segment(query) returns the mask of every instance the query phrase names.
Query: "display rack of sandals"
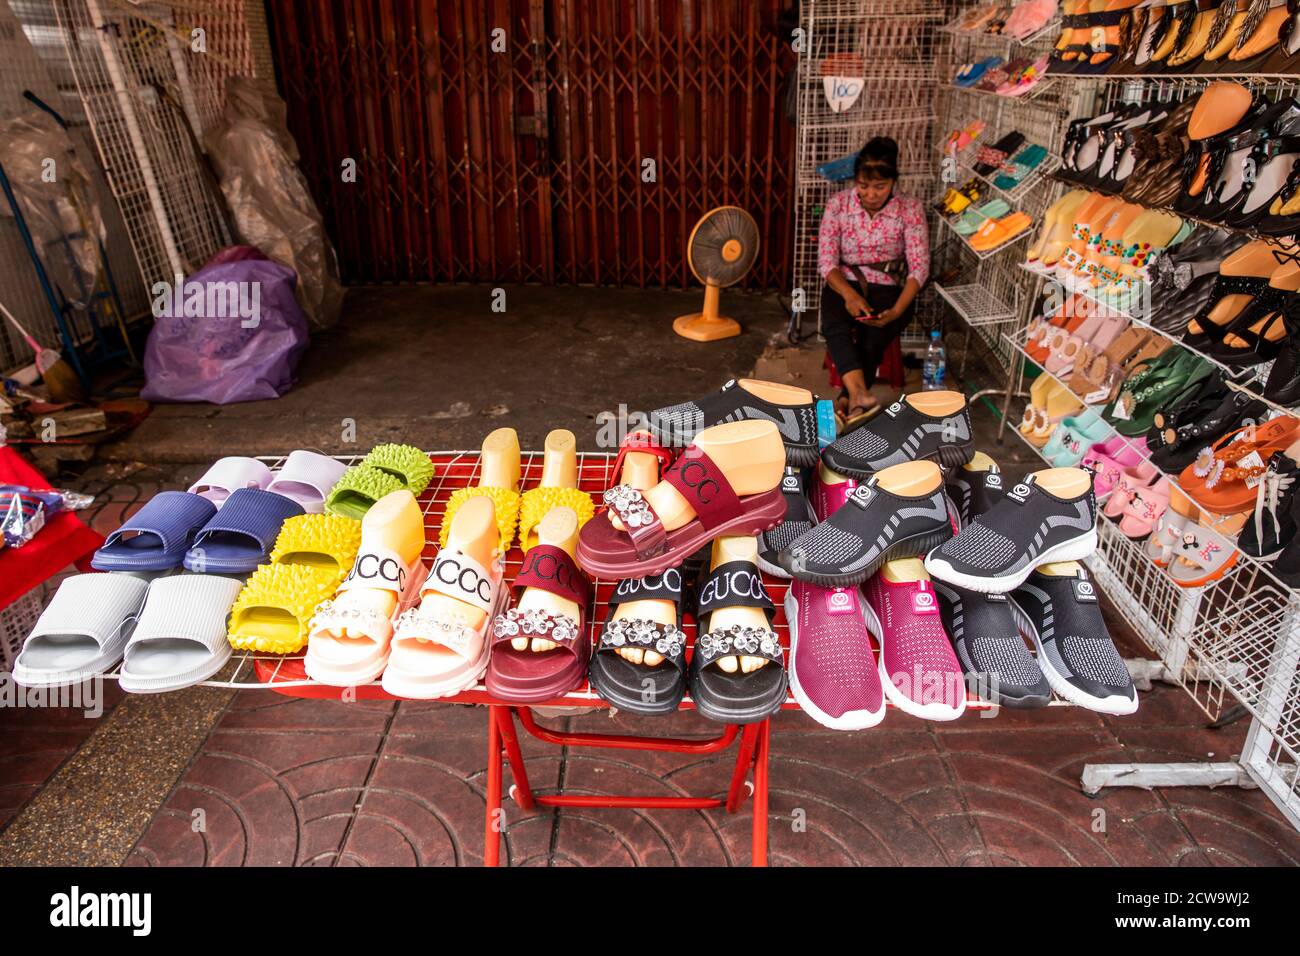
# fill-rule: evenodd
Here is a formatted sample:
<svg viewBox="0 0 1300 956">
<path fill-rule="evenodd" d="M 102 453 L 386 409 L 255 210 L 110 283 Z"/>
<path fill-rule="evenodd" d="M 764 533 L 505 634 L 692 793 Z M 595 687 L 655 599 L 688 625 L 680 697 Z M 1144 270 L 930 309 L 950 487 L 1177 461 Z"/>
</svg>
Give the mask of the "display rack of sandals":
<svg viewBox="0 0 1300 956">
<path fill-rule="evenodd" d="M 1003 333 L 1021 368 L 1037 373 L 1016 434 L 1051 464 L 1090 466 L 1104 513 L 1091 569 L 1112 602 L 1159 657 L 1148 676 L 1181 684 L 1213 720 L 1239 705 L 1252 719 L 1244 752 L 1230 760 L 1200 764 L 1116 764 L 1085 767 L 1084 787 L 1092 793 L 1104 786 L 1237 785 L 1262 787 L 1297 828 L 1300 824 L 1300 554 L 1296 509 L 1300 451 L 1300 182 L 1300 56 L 1300 15 L 1280 4 L 1145 4 L 1067 2 L 1050 72 L 1059 86 L 1100 84 L 1093 108 L 1073 114 L 1054 148 L 1059 162 L 1052 176 L 1066 190 L 1049 206 L 1019 265 L 1043 285 L 1028 324 Z"/>
<path fill-rule="evenodd" d="M 823 210 L 832 193 L 851 185 L 854 156 L 865 142 L 877 134 L 893 137 L 900 147 L 901 188 L 917 196 L 925 195 L 936 175 L 938 159 L 931 146 L 936 82 L 933 60 L 936 31 L 944 20 L 943 0 L 901 0 L 886 5 L 863 0 L 806 0 L 800 6 L 800 49 L 798 64 L 797 206 L 794 276 L 796 325 L 807 315 L 818 316 L 822 279 L 818 270 L 818 232 Z M 924 350 L 928 296 L 919 303 L 918 318 L 902 336 L 903 347 Z"/>
<path fill-rule="evenodd" d="M 1016 368 L 1015 352 L 1007 347 L 1002 333 L 1024 326 L 1036 292 L 1036 280 L 1015 266 L 1029 234 L 1060 187 L 1049 175 L 1059 162 L 1055 148 L 1070 113 L 1084 109 L 1081 99 L 1091 93 L 1080 84 L 1057 86 L 1045 68 L 1059 22 L 1055 2 L 1028 0 L 1018 5 L 970 7 L 941 29 L 944 47 L 935 62 L 939 75 L 936 127 L 941 138 L 935 147 L 939 170 L 933 247 L 935 251 L 935 290 L 964 324 L 966 333 L 960 372 L 964 372 L 972 341 L 971 333 L 1006 377 Z M 985 392 L 1002 393 L 1002 381 Z"/>
</svg>

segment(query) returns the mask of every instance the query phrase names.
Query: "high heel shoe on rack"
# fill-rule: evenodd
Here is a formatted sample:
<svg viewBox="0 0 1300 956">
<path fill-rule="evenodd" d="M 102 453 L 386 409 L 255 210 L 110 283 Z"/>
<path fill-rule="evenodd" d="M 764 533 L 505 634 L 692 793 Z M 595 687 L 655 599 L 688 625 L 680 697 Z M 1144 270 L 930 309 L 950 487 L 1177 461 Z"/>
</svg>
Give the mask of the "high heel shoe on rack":
<svg viewBox="0 0 1300 956">
<path fill-rule="evenodd" d="M 1190 238 L 1154 261 L 1149 271 L 1149 289 L 1152 308 L 1145 320 L 1153 327 L 1168 334 L 1181 335 L 1186 331 L 1189 322 L 1207 306 L 1222 260 L 1248 242 L 1248 237 L 1240 233 L 1203 226 L 1197 228 Z"/>
<path fill-rule="evenodd" d="M 1261 108 L 1254 102 L 1251 92 L 1240 84 L 1228 81 L 1216 81 L 1209 84 L 1198 98 L 1187 127 L 1189 145 L 1182 171 L 1180 192 L 1172 207 L 1179 212 L 1194 213 L 1204 199 L 1204 191 L 1214 182 L 1211 170 L 1221 138 L 1239 130 L 1253 111 Z"/>
<path fill-rule="evenodd" d="M 1203 350 L 1211 344 L 1221 340 L 1230 324 L 1248 308 L 1256 296 L 1266 288 L 1274 272 L 1296 256 L 1297 248 L 1263 240 L 1256 240 L 1246 244 L 1223 260 L 1205 309 L 1190 321 L 1182 339 L 1188 347 Z"/>
<path fill-rule="evenodd" d="M 1280 353 L 1287 331 L 1283 313 L 1283 296 L 1300 290 L 1300 263 L 1290 262 L 1275 270 L 1268 283 L 1251 304 L 1225 331 L 1222 340 L 1206 347 L 1206 355 L 1230 367 L 1252 366 L 1273 360 Z"/>
</svg>

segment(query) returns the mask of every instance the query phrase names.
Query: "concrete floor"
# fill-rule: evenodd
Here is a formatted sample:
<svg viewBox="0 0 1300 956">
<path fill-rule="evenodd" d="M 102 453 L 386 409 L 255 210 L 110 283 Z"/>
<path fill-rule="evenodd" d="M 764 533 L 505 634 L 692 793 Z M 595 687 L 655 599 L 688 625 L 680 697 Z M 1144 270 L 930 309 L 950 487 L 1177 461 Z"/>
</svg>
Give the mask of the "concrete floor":
<svg viewBox="0 0 1300 956">
<path fill-rule="evenodd" d="M 412 443 L 429 450 L 477 448 L 485 433 L 506 422 L 518 430 L 523 448 L 540 448 L 546 432 L 557 425 L 573 429 L 582 449 L 596 450 L 596 413 L 617 410 L 621 401 L 631 410 L 647 411 L 712 390 L 728 378 L 749 373 L 772 336 L 785 330 L 786 314 L 775 297 L 724 292 L 723 310 L 743 323 L 743 335 L 714 343 L 695 343 L 668 333 L 673 317 L 700 309 L 701 293 L 525 286 L 505 287 L 507 312 L 491 312 L 491 289 L 486 286 L 385 286 L 351 290 L 343 323 L 316 336 L 300 368 L 300 385 L 278 400 L 219 406 L 203 404 L 159 405 L 129 437 L 101 450 L 102 456 L 118 461 L 187 462 L 208 460 L 214 451 L 239 449 L 251 454 L 277 454 L 310 447 L 332 454 L 362 454 L 376 443 L 393 440 Z M 355 440 L 346 440 L 349 421 L 354 423 Z"/>
<path fill-rule="evenodd" d="M 271 692 L 194 688 L 154 698 L 107 693 L 105 715 L 93 721 L 63 710 L 0 711 L 0 864 L 476 863 L 480 860 L 485 758 L 482 709 L 434 704 L 293 701 Z M 361 453 L 390 438 L 437 448 L 473 448 L 490 428 L 512 424 L 525 448 L 538 448 L 549 427 L 570 426 L 585 449 L 597 448 L 595 414 L 623 402 L 642 410 L 700 395 L 753 369 L 828 393 L 819 350 L 770 348 L 786 319 L 776 299 L 727 294 L 723 305 L 747 326 L 744 336 L 709 346 L 667 335 L 672 316 L 699 306 L 694 294 L 531 288 L 507 289 L 508 314 L 489 313 L 487 288 L 377 288 L 352 291 L 342 326 L 318 337 L 302 366 L 300 386 L 279 401 L 229 406 L 164 406 L 76 483 L 98 495 L 90 521 L 107 533 L 161 488 L 184 487 L 221 453 L 282 453 L 304 445 L 335 453 Z M 782 713 L 773 731 L 772 850 L 774 862 L 793 864 L 1021 864 L 1186 865 L 1300 863 L 1300 839 L 1259 791 L 1181 789 L 1107 792 L 1092 801 L 1077 790 L 1082 763 L 1222 759 L 1240 749 L 1245 721 L 1215 731 L 1181 688 L 1156 685 L 1133 718 L 1106 718 L 1071 707 L 932 725 L 892 713 L 880 728 L 857 735 L 827 732 L 800 713 Z M 745 863 L 748 858 L 749 806 L 740 814 L 565 810 L 525 813 L 509 804 L 505 837 L 509 861 L 536 865 Z M 704 759 L 549 748 L 529 739 L 523 744 L 538 786 L 617 791 L 714 793 L 726 783 L 730 753 Z M 660 721 L 594 714 L 560 720 L 571 730 L 704 735 L 712 726 L 691 713 Z M 978 444 L 1016 477 L 1038 461 L 1016 438 L 996 446 L 993 408 L 981 402 L 972 410 Z M 1141 643 L 1111 614 L 1112 631 L 1126 656 L 1143 655 Z M 344 418 L 356 420 L 356 443 L 341 440 Z M 968 389 L 987 384 L 972 357 Z M 1094 827 L 1099 806 L 1111 823 L 1100 833 Z M 204 810 L 205 829 L 194 829 L 195 810 Z"/>
</svg>

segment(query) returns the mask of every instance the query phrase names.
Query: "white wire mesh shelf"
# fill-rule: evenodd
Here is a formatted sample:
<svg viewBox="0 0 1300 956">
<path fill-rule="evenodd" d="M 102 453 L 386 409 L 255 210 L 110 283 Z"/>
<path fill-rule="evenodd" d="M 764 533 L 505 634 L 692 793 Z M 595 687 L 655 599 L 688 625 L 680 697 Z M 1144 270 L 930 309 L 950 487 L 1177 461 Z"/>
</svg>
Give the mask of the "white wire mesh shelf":
<svg viewBox="0 0 1300 956">
<path fill-rule="evenodd" d="M 1082 286 L 1072 288 L 1063 284 L 1063 289 L 1067 292 L 1081 295 L 1092 303 L 1106 315 L 1127 319 L 1134 325 L 1158 334 L 1177 347 L 1194 354 L 1225 372 L 1224 379 L 1226 385 L 1264 403 L 1276 412 L 1291 415 L 1297 414 L 1295 408 L 1282 405 L 1274 401 L 1262 391 L 1250 388 L 1238 381 L 1247 368 L 1228 365 L 1204 352 L 1186 344 L 1180 335 L 1157 327 L 1140 317 L 1148 311 L 1148 295 L 1139 296 L 1137 308 L 1129 310 L 1121 309 L 1096 297 L 1090 288 Z M 1054 282 L 1060 282 L 1057 272 L 1022 261 L 1020 268 Z M 1273 362 L 1269 361 L 1252 367 L 1256 378 L 1261 382 L 1266 381 Z"/>
<path fill-rule="evenodd" d="M 1016 245 L 1025 239 L 1035 230 L 1032 223 L 1018 234 L 990 249 L 980 250 L 973 247 L 970 243 L 968 238 L 957 231 L 953 222 L 946 217 L 940 216 L 940 220 L 945 226 L 966 248 L 971 254 L 981 261 L 986 260 Z"/>
<path fill-rule="evenodd" d="M 945 286 L 936 282 L 935 287 L 938 294 L 949 303 L 967 325 L 974 327 L 1004 323 L 1014 319 L 1014 309 L 994 297 L 986 287 L 976 284 L 952 286 Z"/>
</svg>

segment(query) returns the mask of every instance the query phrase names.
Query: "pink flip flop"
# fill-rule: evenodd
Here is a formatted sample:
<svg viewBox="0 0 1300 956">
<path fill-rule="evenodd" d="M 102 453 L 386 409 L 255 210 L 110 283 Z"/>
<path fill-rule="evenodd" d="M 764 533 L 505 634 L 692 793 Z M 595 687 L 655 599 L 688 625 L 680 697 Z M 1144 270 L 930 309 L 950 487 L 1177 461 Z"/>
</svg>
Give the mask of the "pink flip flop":
<svg viewBox="0 0 1300 956">
<path fill-rule="evenodd" d="M 526 588 L 537 588 L 573 602 L 579 606 L 578 619 L 534 610 L 522 612 L 515 606 L 493 621 L 493 642 L 485 680 L 486 689 L 494 697 L 505 702 L 525 704 L 548 700 L 578 687 L 585 680 L 592 641 L 586 622 L 586 612 L 590 599 L 590 584 L 570 555 L 558 546 L 539 544 L 528 551 L 523 566 L 512 587 L 516 602 Z M 559 646 L 551 651 L 516 650 L 510 642 L 519 637 L 541 638 L 555 642 Z"/>
<path fill-rule="evenodd" d="M 1094 493 L 1099 500 L 1109 495 L 1116 486 L 1124 468 L 1137 467 L 1145 459 L 1121 436 L 1116 435 L 1105 442 L 1093 444 L 1079 465 L 1094 471 Z"/>
<path fill-rule="evenodd" d="M 662 477 L 684 497 L 697 516 L 682 527 L 668 532 L 641 492 L 623 484 L 605 492 L 604 502 L 628 530 L 617 530 L 609 520 L 595 519 L 582 526 L 576 551 L 579 564 L 591 575 L 619 580 L 658 574 L 679 565 L 689 556 L 715 538 L 723 535 L 754 536 L 775 526 L 785 517 L 786 505 L 779 483 L 769 491 L 744 497 L 738 496 L 721 470 L 703 450 L 691 444 Z"/>
</svg>

